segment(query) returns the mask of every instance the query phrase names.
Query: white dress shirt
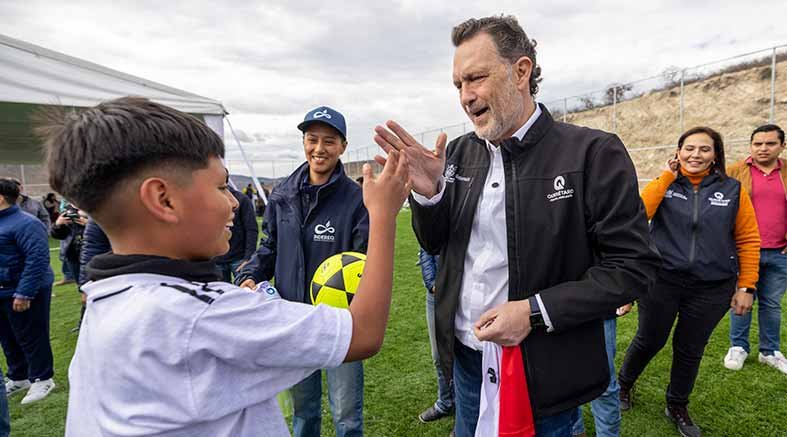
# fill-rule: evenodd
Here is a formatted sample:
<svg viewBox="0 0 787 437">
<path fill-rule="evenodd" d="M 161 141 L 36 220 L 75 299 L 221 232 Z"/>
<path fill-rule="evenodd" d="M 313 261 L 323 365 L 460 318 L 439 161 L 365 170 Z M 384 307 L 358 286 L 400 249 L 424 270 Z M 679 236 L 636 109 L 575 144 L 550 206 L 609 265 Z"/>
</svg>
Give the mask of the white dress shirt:
<svg viewBox="0 0 787 437">
<path fill-rule="evenodd" d="M 461 284 L 460 297 L 455 319 L 455 336 L 465 345 L 476 350 L 482 350 L 482 345 L 473 332 L 473 326 L 483 313 L 508 301 L 509 291 L 509 279 L 506 218 L 505 213 L 505 181 L 502 154 L 500 148 L 486 140 L 487 149 L 490 159 L 490 165 L 479 200 L 471 228 L 471 232 L 464 262 L 464 272 Z M 413 199 L 422 206 L 431 206 L 437 204 L 442 197 L 445 189 L 444 176 L 439 183 L 439 192 L 431 198 L 427 198 L 413 191 Z M 521 140 L 543 111 L 536 104 L 534 113 L 514 135 Z M 546 322 L 547 317 L 540 304 Z"/>
</svg>

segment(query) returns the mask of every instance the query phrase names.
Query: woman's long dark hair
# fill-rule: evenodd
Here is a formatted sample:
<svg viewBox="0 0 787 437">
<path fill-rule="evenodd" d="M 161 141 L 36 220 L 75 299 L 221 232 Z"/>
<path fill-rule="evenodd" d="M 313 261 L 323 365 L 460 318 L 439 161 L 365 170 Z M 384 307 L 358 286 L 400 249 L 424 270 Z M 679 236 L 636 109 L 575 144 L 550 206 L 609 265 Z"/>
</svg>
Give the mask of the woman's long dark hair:
<svg viewBox="0 0 787 437">
<path fill-rule="evenodd" d="M 714 162 L 710 168 L 710 173 L 718 173 L 722 180 L 727 178 L 725 162 L 724 147 L 722 136 L 716 131 L 708 127 L 702 126 L 698 126 L 688 130 L 681 135 L 678 141 L 678 149 L 680 150 L 682 147 L 686 138 L 692 135 L 701 133 L 709 136 L 713 140 L 715 156 Z"/>
</svg>

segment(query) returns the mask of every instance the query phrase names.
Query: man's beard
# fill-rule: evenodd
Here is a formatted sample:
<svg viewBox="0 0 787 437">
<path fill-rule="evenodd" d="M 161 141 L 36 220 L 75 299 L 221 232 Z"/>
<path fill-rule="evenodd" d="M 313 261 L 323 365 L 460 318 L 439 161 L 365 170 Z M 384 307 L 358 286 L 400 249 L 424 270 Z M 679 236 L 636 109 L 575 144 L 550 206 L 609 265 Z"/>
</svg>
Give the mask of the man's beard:
<svg viewBox="0 0 787 437">
<path fill-rule="evenodd" d="M 511 71 L 510 71 L 501 93 L 494 100 L 494 102 L 489 102 L 489 110 L 490 119 L 487 125 L 481 128 L 474 126 L 476 135 L 480 138 L 491 142 L 501 140 L 501 136 L 514 127 L 513 124 L 517 122 L 524 110 L 524 102 L 516 87 L 512 77 Z"/>
</svg>

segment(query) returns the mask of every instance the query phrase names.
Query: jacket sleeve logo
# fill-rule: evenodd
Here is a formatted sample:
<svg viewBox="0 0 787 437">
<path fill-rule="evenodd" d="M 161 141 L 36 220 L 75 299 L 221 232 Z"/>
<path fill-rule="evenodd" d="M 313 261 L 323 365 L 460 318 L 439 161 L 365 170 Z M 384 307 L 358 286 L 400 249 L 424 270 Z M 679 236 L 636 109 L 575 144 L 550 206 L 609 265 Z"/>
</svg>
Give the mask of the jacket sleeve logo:
<svg viewBox="0 0 787 437">
<path fill-rule="evenodd" d="M 325 225 L 321 224 L 317 224 L 314 229 L 314 241 L 335 241 L 335 228 L 331 224 L 330 219 Z"/>
<path fill-rule="evenodd" d="M 565 199 L 572 198 L 574 193 L 574 189 L 566 187 L 566 181 L 564 176 L 560 175 L 553 180 L 553 185 L 554 191 L 546 195 L 546 197 L 549 202 L 553 202 Z"/>
</svg>

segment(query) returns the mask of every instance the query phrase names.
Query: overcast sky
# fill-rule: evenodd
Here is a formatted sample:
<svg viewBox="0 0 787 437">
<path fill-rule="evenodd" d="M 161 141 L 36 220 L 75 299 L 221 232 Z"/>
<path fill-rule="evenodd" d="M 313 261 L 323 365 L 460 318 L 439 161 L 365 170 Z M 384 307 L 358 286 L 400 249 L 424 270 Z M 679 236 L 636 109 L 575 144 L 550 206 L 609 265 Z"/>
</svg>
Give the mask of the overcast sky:
<svg viewBox="0 0 787 437">
<path fill-rule="evenodd" d="M 655 75 L 672 66 L 690 66 L 787 43 L 787 1 L 744 2 L 614 1 L 411 1 L 224 1 L 61 1 L 5 0 L 0 1 L 0 33 L 92 62 L 221 101 L 245 147 L 256 160 L 302 160 L 302 145 L 296 125 L 307 111 L 319 105 L 333 106 L 347 117 L 351 153 L 372 144 L 372 126 L 393 117 L 414 133 L 466 121 L 451 81 L 451 28 L 465 19 L 503 13 L 516 15 L 529 36 L 538 41 L 538 59 L 544 79 L 537 99 L 545 102 L 597 89 L 614 82 L 626 82 Z M 270 165 L 258 164 L 259 173 L 270 174 Z M 237 162 L 232 163 L 233 171 L 242 172 Z"/>
</svg>

